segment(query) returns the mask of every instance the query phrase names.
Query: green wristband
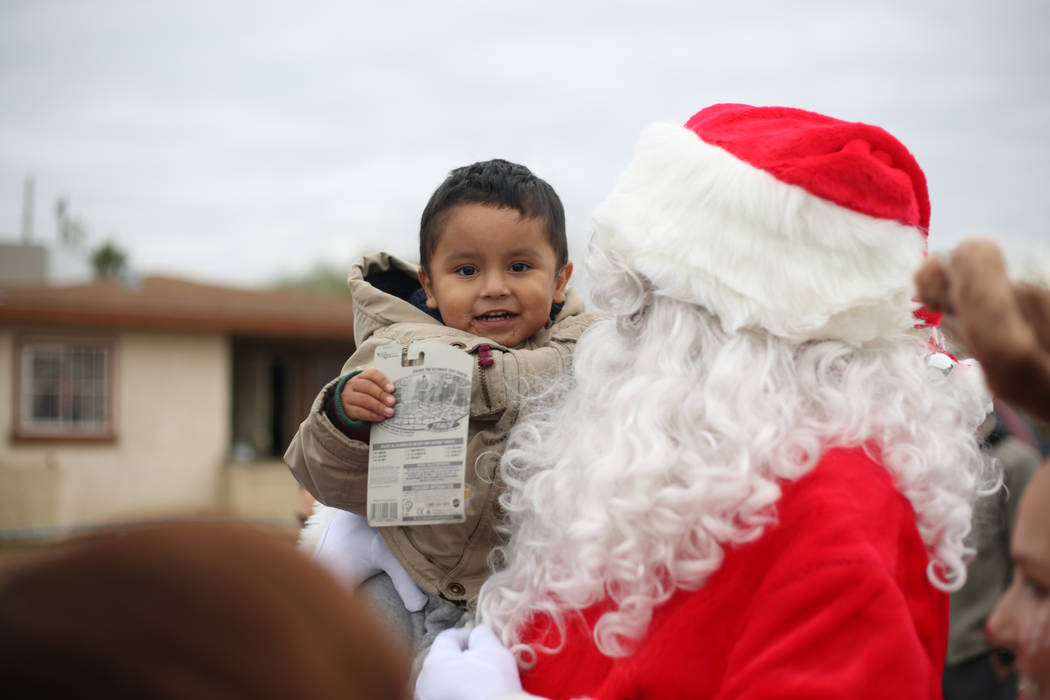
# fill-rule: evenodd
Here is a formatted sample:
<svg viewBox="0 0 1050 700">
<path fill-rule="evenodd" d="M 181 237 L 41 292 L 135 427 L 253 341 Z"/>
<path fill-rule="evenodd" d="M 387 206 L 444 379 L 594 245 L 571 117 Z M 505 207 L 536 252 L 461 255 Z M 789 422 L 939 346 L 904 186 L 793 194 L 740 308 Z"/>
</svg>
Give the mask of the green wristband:
<svg viewBox="0 0 1050 700">
<path fill-rule="evenodd" d="M 346 413 L 341 400 L 341 394 L 347 382 L 352 378 L 362 372 L 362 370 L 357 370 L 342 377 L 336 385 L 334 392 L 333 400 L 335 405 L 335 413 L 340 420 L 344 427 L 350 430 L 366 430 L 370 428 L 370 423 L 365 421 L 352 419 Z"/>
</svg>

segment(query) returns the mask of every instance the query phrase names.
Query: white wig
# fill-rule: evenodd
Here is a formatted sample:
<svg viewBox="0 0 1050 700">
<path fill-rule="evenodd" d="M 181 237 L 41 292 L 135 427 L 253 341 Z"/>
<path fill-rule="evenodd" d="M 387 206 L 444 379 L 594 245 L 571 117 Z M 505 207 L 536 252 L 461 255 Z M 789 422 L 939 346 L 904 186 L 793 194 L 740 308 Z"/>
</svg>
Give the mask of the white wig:
<svg viewBox="0 0 1050 700">
<path fill-rule="evenodd" d="M 565 615 L 609 598 L 613 607 L 597 621 L 593 635 L 598 648 L 609 656 L 628 655 L 648 628 L 653 610 L 679 589 L 698 589 L 722 563 L 725 545 L 756 540 L 775 520 L 781 482 L 799 479 L 814 467 L 825 448 L 876 445 L 899 490 L 910 500 L 930 556 L 929 579 L 939 589 L 954 589 L 964 582 L 972 501 L 994 481 L 973 437 L 988 399 L 970 383 L 954 380 L 928 368 L 926 338 L 913 331 L 893 331 L 869 341 L 787 339 L 758 328 L 728 331 L 705 308 L 665 295 L 617 255 L 592 247 L 589 263 L 597 305 L 612 313 L 582 335 L 575 351 L 573 386 L 552 409 L 534 411 L 514 429 L 500 469 L 509 488 L 503 499 L 512 539 L 493 559 L 504 563 L 480 591 L 479 612 L 527 666 L 538 650 L 554 651 L 564 643 Z M 561 632 L 558 645 L 531 649 L 522 643 L 518 633 L 533 614 L 547 614 Z"/>
</svg>

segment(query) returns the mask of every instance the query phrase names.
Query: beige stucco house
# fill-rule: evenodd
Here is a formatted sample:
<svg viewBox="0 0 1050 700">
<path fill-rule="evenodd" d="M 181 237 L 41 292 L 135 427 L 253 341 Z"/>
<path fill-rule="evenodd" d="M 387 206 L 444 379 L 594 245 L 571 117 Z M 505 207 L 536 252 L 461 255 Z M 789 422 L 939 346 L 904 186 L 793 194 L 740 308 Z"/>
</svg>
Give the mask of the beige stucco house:
<svg viewBox="0 0 1050 700">
<path fill-rule="evenodd" d="M 50 536 L 115 521 L 149 519 L 176 514 L 215 514 L 294 526 L 299 490 L 279 458 L 319 388 L 336 373 L 353 348 L 351 298 L 298 292 L 233 289 L 159 276 L 132 282 L 108 279 L 68 286 L 21 284 L 0 287 L 0 540 Z"/>
</svg>

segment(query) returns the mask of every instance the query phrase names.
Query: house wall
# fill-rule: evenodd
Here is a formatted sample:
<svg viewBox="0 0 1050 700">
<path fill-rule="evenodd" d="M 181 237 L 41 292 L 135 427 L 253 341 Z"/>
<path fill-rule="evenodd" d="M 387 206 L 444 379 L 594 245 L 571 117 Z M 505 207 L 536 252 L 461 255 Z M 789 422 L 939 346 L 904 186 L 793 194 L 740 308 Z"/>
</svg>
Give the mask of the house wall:
<svg viewBox="0 0 1050 700">
<path fill-rule="evenodd" d="M 229 341 L 224 335 L 125 331 L 114 333 L 114 421 L 117 439 L 109 444 L 12 442 L 14 331 L 0 328 L 0 451 L 0 528 L 69 527 L 214 508 L 222 498 L 222 471 L 230 444 L 231 356 Z"/>
<path fill-rule="evenodd" d="M 6 243 L 0 243 L 0 283 L 6 284 L 17 283 L 30 283 L 39 284 L 45 280 L 47 264 L 47 250 L 44 246 L 21 243 Z"/>
<path fill-rule="evenodd" d="M 224 511 L 239 518 L 256 522 L 296 527 L 296 516 L 302 502 L 299 487 L 282 460 L 275 459 L 245 463 L 230 462 L 224 470 L 226 481 L 222 505 Z"/>
</svg>

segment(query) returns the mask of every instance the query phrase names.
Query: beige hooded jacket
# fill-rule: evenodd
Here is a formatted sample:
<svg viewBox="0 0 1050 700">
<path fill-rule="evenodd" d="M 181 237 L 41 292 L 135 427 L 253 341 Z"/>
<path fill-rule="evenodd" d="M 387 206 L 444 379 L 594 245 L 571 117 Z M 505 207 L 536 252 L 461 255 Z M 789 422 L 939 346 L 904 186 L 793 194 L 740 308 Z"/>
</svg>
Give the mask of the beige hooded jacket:
<svg viewBox="0 0 1050 700">
<path fill-rule="evenodd" d="M 597 312 L 585 312 L 581 293 L 570 287 L 564 305 L 553 321 L 517 348 L 509 348 L 482 337 L 447 327 L 401 297 L 418 287 L 417 266 L 383 253 L 363 257 L 350 271 L 349 284 L 354 301 L 356 351 L 345 364 L 340 376 L 371 366 L 376 348 L 395 342 L 403 345 L 422 340 L 448 343 L 474 355 L 466 472 L 466 518 L 463 523 L 379 528 L 389 548 L 421 588 L 461 606 L 471 606 L 488 574 L 487 555 L 499 541 L 495 526 L 501 515 L 498 499 L 501 488 L 496 471 L 509 431 L 519 416 L 521 396 L 533 395 L 559 377 L 567 379 L 571 371 L 571 355 L 579 335 L 597 316 Z M 365 516 L 369 444 L 349 437 L 331 423 L 324 409 L 340 378 L 335 378 L 322 389 L 283 457 L 299 483 L 321 503 Z M 483 367 L 477 362 L 478 347 L 491 347 L 492 364 Z"/>
</svg>

